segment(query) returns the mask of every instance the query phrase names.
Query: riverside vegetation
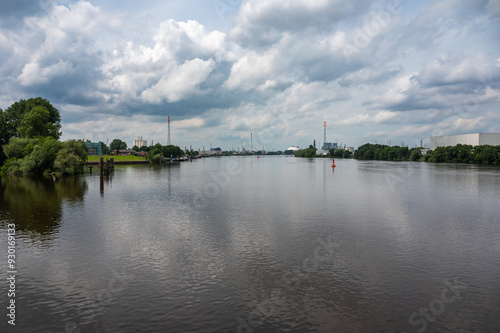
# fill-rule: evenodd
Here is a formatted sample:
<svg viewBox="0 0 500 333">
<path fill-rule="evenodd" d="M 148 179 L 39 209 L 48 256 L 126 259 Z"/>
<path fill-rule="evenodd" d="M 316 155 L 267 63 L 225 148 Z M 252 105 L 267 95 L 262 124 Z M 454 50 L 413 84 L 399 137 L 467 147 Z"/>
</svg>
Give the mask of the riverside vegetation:
<svg viewBox="0 0 500 333">
<path fill-rule="evenodd" d="M 328 157 L 344 158 L 348 158 L 352 157 L 359 160 L 409 161 L 418 161 L 440 163 L 462 163 L 477 164 L 500 165 L 500 146 L 483 145 L 477 146 L 465 145 L 459 144 L 455 146 L 439 147 L 434 150 L 428 150 L 426 154 L 422 154 L 422 148 L 412 148 L 396 146 L 390 146 L 379 144 L 372 144 L 368 143 L 361 146 L 355 151 L 353 156 L 350 151 L 339 149 L 330 149 Z M 323 157 L 316 155 L 316 149 L 311 146 L 310 147 L 299 151 L 295 153 L 295 157 Z"/>
<path fill-rule="evenodd" d="M 26 100 L 22 99 L 14 103 L 4 111 L 0 108 L 0 173 L 17 175 L 24 174 L 41 174 L 45 173 L 76 174 L 81 172 L 88 154 L 88 148 L 82 140 L 70 140 L 63 142 L 59 141 L 61 133 L 60 113 L 48 100 L 38 97 Z"/>
<path fill-rule="evenodd" d="M 354 158 L 362 160 L 378 160 L 401 161 L 420 161 L 440 163 L 462 163 L 477 164 L 500 165 L 500 146 L 483 145 L 475 146 L 459 144 L 455 146 L 438 147 L 434 150 L 428 150 L 424 156 L 422 153 L 422 148 L 412 148 L 396 146 L 389 146 L 378 144 L 371 144 L 367 143 L 359 147 L 354 154 Z"/>
<path fill-rule="evenodd" d="M 61 135 L 60 112 L 47 100 L 41 97 L 26 99 L 22 99 L 14 103 L 5 110 L 0 109 L 0 175 L 40 175 L 45 174 L 72 175 L 82 173 L 84 165 L 88 158 L 88 148 L 83 140 L 69 140 L 62 142 L 59 139 Z M 173 156 L 177 158 L 185 154 L 178 146 L 171 145 L 163 146 L 159 143 L 150 147 L 134 147 L 138 151 L 147 151 L 147 159 L 154 163 L 158 163 L 160 158 Z M 100 142 L 103 154 L 108 154 L 114 150 L 127 149 L 127 144 L 119 139 L 114 139 L 108 148 L 105 143 Z M 134 158 L 143 159 L 135 156 L 128 156 L 127 161 Z M 188 152 L 187 154 L 197 154 L 197 152 Z"/>
</svg>

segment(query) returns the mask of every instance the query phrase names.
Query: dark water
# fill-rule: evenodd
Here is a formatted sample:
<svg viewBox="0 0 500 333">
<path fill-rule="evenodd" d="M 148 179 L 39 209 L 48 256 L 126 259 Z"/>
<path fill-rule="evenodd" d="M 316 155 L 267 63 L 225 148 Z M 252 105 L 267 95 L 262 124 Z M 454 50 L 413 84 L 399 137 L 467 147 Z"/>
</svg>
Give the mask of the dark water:
<svg viewBox="0 0 500 333">
<path fill-rule="evenodd" d="M 335 172 L 330 168 L 331 160 L 276 157 L 231 158 L 198 159 L 178 166 L 155 168 L 140 166 L 119 167 L 101 186 L 97 174 L 55 181 L 8 178 L 1 181 L 0 194 L 1 304 L 0 332 L 409 332 L 500 332 L 500 169 L 467 165 L 346 161 L 337 159 Z M 7 308 L 8 304 L 7 229 L 12 222 L 16 227 L 16 326 L 8 325 Z"/>
</svg>

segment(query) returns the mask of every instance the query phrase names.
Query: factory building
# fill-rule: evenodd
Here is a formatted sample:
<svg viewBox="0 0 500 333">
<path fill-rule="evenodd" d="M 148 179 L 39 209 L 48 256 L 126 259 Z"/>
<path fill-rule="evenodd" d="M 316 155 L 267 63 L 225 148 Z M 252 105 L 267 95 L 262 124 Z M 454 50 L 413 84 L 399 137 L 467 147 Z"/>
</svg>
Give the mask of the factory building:
<svg viewBox="0 0 500 333">
<path fill-rule="evenodd" d="M 443 136 L 432 136 L 430 139 L 430 149 L 433 150 L 437 148 L 437 147 L 454 146 L 458 144 L 475 146 L 482 145 L 491 145 L 493 146 L 500 145 L 500 133 L 474 133 L 472 134 L 453 135 Z"/>
<path fill-rule="evenodd" d="M 147 146 L 147 140 L 142 140 L 142 136 L 138 136 L 135 141 L 134 139 L 133 141 L 133 146 L 135 146 L 139 147 L 139 148 L 143 146 Z"/>
</svg>

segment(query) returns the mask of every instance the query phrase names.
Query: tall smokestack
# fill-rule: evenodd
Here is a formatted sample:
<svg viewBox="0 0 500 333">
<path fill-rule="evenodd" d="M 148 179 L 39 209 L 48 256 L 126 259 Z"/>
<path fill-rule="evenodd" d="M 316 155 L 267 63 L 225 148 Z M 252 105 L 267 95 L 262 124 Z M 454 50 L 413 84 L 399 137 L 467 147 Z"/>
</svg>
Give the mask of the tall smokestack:
<svg viewBox="0 0 500 333">
<path fill-rule="evenodd" d="M 171 141 L 170 128 L 170 116 L 168 116 L 168 132 L 167 145 L 171 145 Z"/>
<path fill-rule="evenodd" d="M 250 148 L 250 154 L 254 153 L 253 152 L 252 147 L 252 133 L 251 133 Z"/>
</svg>

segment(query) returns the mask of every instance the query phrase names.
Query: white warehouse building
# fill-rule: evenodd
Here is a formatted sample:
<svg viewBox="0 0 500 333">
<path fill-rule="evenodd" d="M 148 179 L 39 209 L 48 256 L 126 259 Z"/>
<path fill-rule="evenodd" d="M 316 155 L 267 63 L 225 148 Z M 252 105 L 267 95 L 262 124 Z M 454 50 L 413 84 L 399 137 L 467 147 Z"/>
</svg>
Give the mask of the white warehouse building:
<svg viewBox="0 0 500 333">
<path fill-rule="evenodd" d="M 135 146 L 139 147 L 139 148 L 143 146 L 147 146 L 147 140 L 142 140 L 142 136 L 138 136 L 136 140 L 133 140 L 133 146 Z"/>
<path fill-rule="evenodd" d="M 432 136 L 430 139 L 430 149 L 433 150 L 438 147 L 449 146 L 454 146 L 458 144 L 469 145 L 473 146 L 484 145 L 491 145 L 493 146 L 500 145 L 500 133 L 475 133 L 471 134 L 456 135 L 440 136 Z"/>
</svg>

